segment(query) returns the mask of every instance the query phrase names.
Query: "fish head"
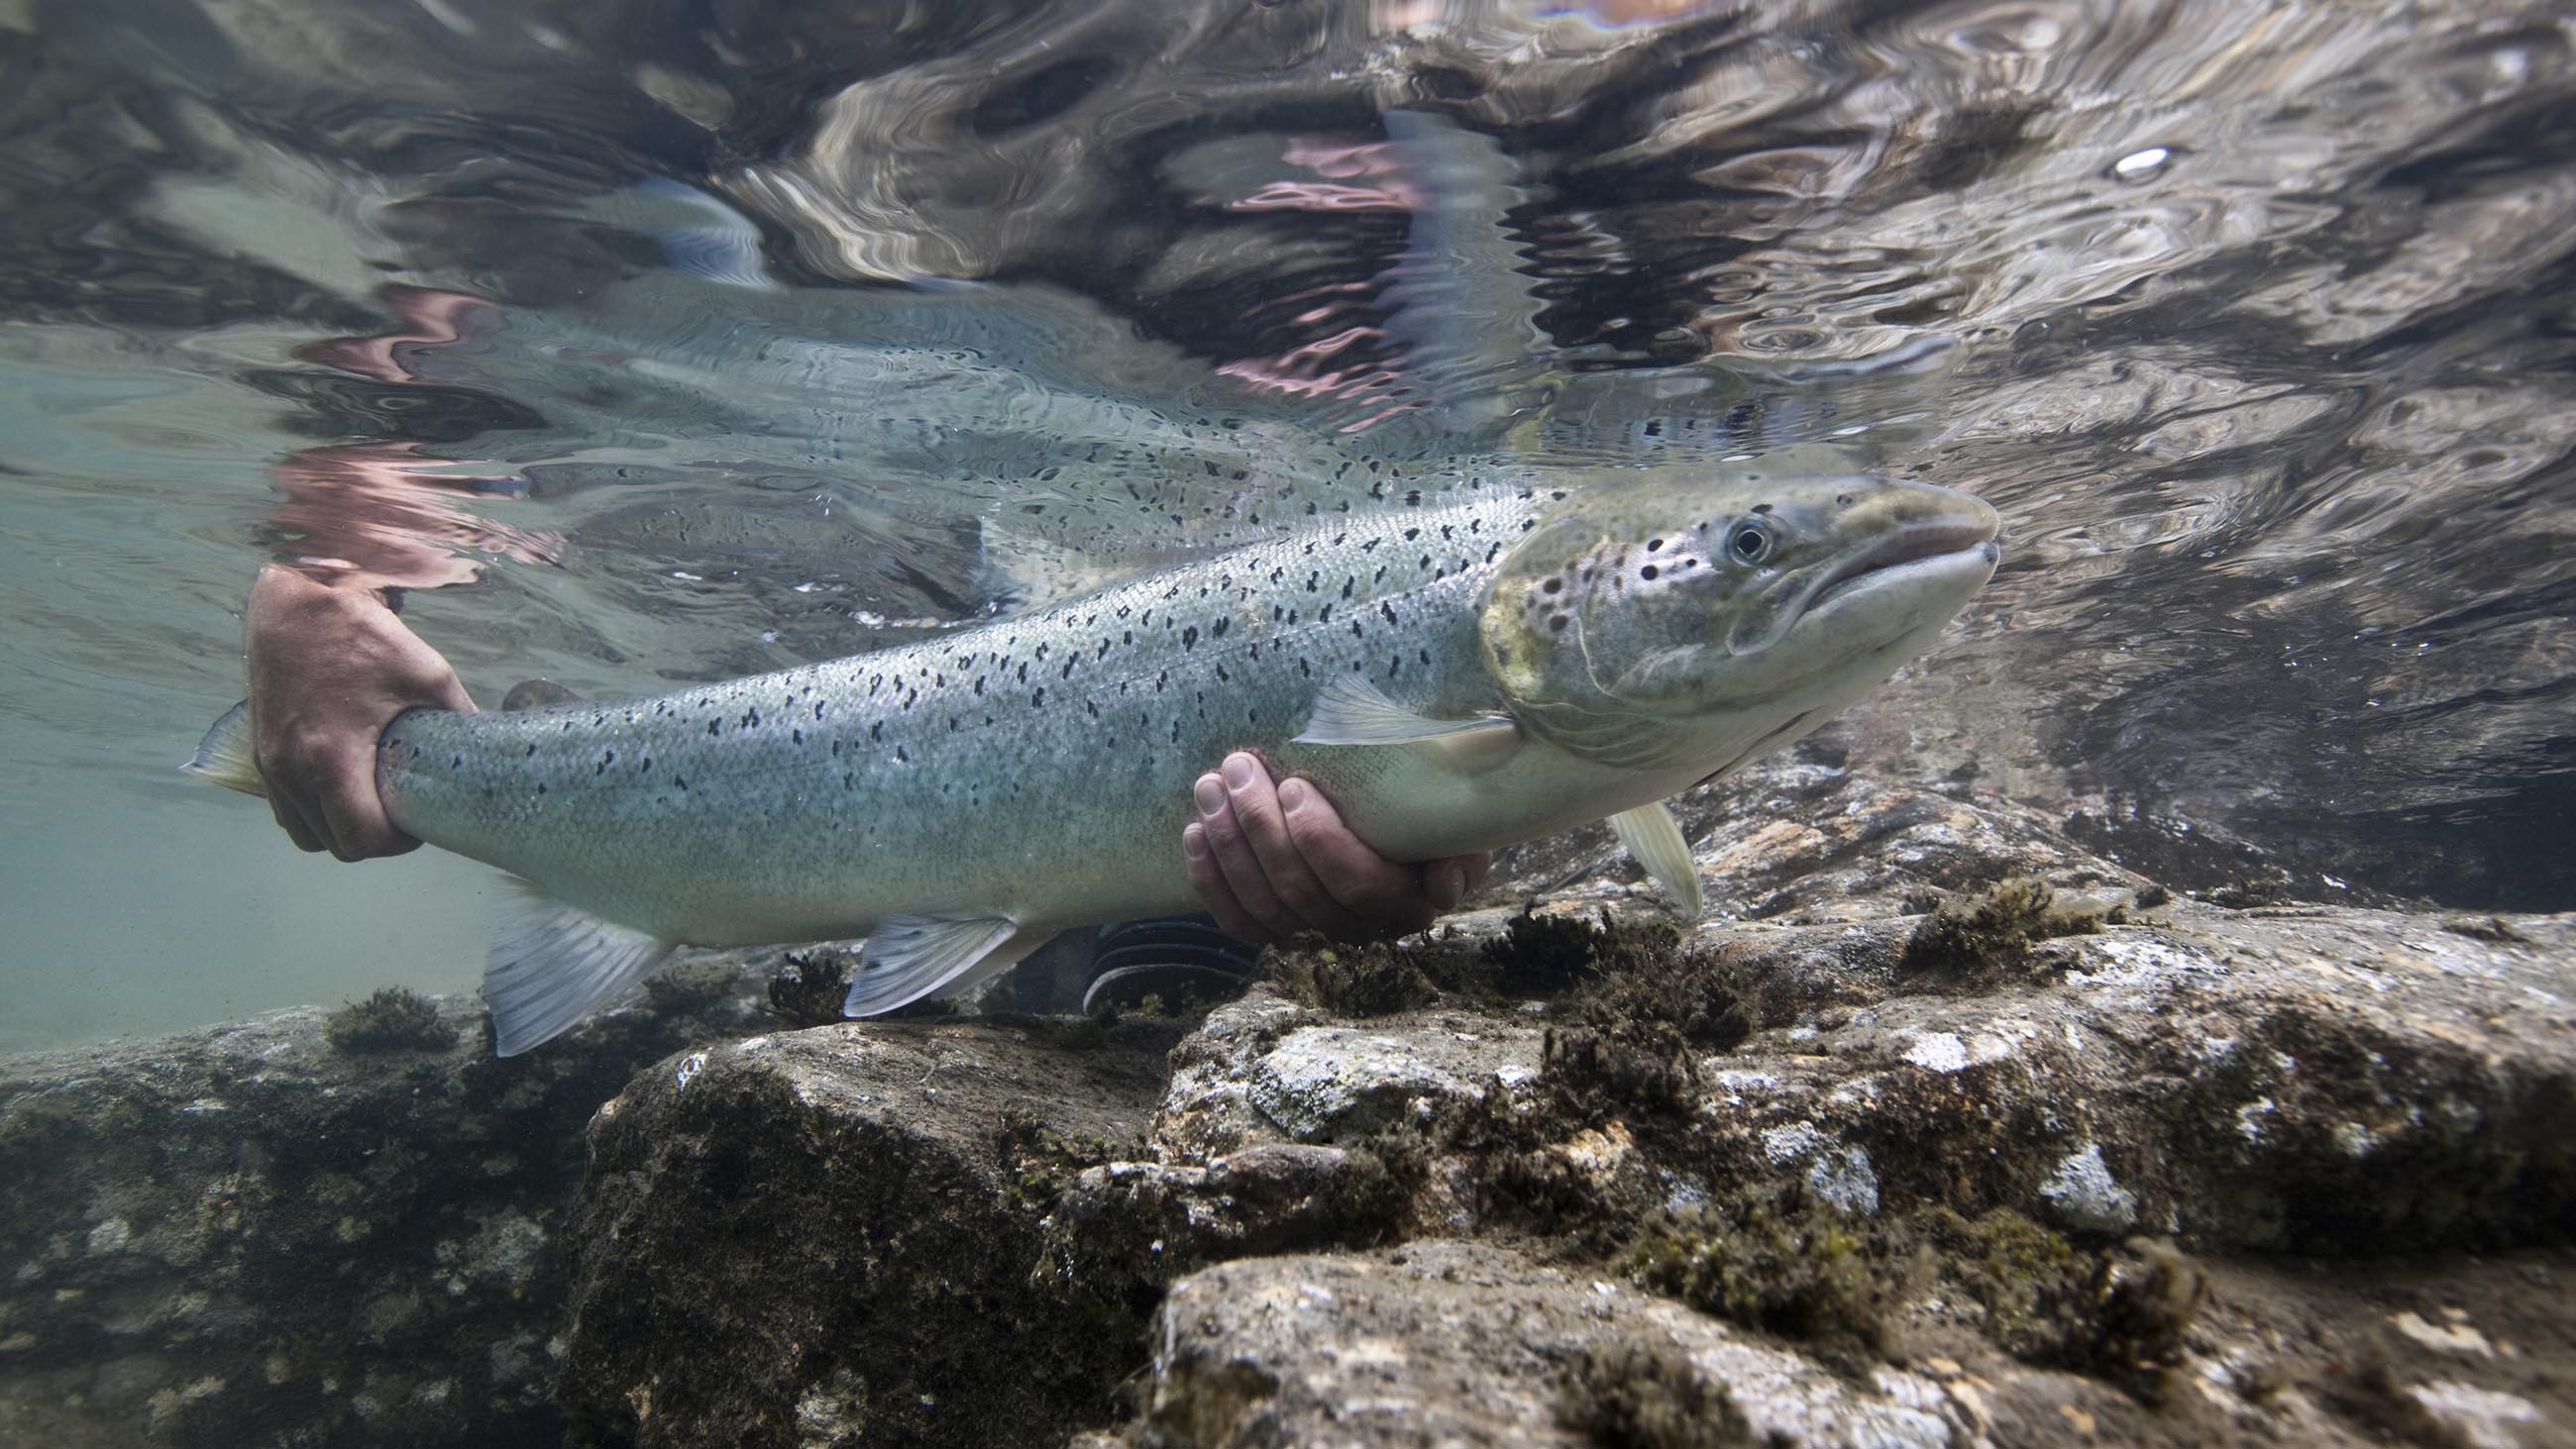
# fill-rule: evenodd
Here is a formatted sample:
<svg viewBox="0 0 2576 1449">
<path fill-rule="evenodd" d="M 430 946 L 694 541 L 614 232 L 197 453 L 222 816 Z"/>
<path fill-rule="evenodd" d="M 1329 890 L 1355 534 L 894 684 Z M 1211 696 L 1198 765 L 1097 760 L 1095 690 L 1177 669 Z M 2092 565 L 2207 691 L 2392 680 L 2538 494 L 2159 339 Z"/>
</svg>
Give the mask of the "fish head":
<svg viewBox="0 0 2576 1449">
<path fill-rule="evenodd" d="M 1504 560 L 1483 600 L 1479 632 L 1486 662 L 1516 718 L 1573 752 L 1617 763 L 1677 764 L 1785 741 L 1848 704 L 1924 649 L 1991 576 L 1999 561 L 1996 512 L 1976 497 L 1932 484 L 1855 475 L 1775 476 L 1752 470 L 1717 477 L 1699 469 L 1608 475 L 1569 490 Z"/>
</svg>

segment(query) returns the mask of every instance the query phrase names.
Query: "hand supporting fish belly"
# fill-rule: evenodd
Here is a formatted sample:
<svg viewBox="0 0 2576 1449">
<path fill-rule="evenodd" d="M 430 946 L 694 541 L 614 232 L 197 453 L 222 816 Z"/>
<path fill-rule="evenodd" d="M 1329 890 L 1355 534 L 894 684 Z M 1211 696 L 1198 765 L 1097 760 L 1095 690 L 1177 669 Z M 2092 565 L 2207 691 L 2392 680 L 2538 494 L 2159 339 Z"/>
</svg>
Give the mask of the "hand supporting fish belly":
<svg viewBox="0 0 2576 1449">
<path fill-rule="evenodd" d="M 1183 830 L 1182 849 L 1190 884 L 1224 931 L 1247 940 L 1276 944 L 1308 930 L 1336 940 L 1357 941 L 1418 931 L 1458 904 L 1490 871 L 1491 852 L 1478 852 L 1407 866 L 1389 861 L 1355 837 L 1323 794 L 1299 778 L 1274 783 L 1266 767 L 1250 752 L 1235 752 L 1192 787 L 1199 818 Z"/>
<path fill-rule="evenodd" d="M 1659 801 L 1798 738 L 1924 650 L 1996 567 L 1995 514 L 1973 497 L 1913 481 L 1674 469 L 1472 476 L 1379 514 L 1339 517 L 942 639 L 656 696 L 475 714 L 415 708 L 383 730 L 375 770 L 389 820 L 406 834 L 511 871 L 529 890 L 497 927 L 484 985 L 502 1055 L 534 1047 L 625 992 L 680 943 L 715 946 L 867 936 L 846 1009 L 865 1016 L 982 981 L 1065 927 L 1183 909 L 1193 901 L 1191 867 L 1169 844 L 1195 821 L 1190 790 L 1206 763 L 1240 749 L 1311 786 L 1358 838 L 1397 862 L 1457 857 L 1608 817 L 1654 876 L 1695 912 L 1699 885 L 1687 846 Z M 217 782 L 258 792 L 241 709 L 212 730 L 191 768 Z"/>
</svg>

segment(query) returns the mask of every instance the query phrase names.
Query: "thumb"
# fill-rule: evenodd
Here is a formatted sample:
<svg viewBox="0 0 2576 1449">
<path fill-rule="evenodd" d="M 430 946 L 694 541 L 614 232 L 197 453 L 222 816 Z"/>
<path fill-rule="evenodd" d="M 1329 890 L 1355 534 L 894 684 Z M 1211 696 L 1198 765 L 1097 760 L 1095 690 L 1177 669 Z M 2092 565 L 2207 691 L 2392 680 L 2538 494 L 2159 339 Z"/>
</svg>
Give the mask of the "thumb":
<svg viewBox="0 0 2576 1449">
<path fill-rule="evenodd" d="M 1464 862 L 1456 857 L 1432 862 L 1423 868 L 1425 893 L 1436 910 L 1444 913 L 1454 909 L 1464 897 L 1466 887 Z"/>
</svg>

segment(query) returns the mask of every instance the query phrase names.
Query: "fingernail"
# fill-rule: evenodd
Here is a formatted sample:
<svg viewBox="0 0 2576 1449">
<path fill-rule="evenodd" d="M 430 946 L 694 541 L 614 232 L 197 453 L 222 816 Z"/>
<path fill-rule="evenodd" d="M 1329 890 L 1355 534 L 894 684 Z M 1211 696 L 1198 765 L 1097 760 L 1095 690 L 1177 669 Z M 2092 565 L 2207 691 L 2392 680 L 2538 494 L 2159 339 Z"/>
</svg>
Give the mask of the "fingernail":
<svg viewBox="0 0 2576 1449">
<path fill-rule="evenodd" d="M 1224 808 L 1224 794 L 1216 776 L 1203 774 L 1196 782 L 1194 788 L 1194 800 L 1200 814 L 1212 817 Z"/>
<path fill-rule="evenodd" d="M 1247 756 L 1236 754 L 1227 756 L 1220 766 L 1225 785 L 1229 788 L 1239 790 L 1249 787 L 1253 779 L 1252 763 Z"/>
<path fill-rule="evenodd" d="M 1456 907 L 1464 897 L 1464 870 L 1454 862 L 1444 862 L 1435 865 L 1426 872 L 1425 890 L 1436 909 L 1445 912 Z"/>
<path fill-rule="evenodd" d="M 1195 823 L 1185 827 L 1182 843 L 1185 857 L 1194 861 L 1205 858 L 1208 852 L 1204 829 Z"/>
<path fill-rule="evenodd" d="M 1299 813 L 1308 802 L 1310 792 L 1302 780 L 1291 778 L 1280 785 L 1278 793 L 1284 813 L 1293 814 Z"/>
</svg>

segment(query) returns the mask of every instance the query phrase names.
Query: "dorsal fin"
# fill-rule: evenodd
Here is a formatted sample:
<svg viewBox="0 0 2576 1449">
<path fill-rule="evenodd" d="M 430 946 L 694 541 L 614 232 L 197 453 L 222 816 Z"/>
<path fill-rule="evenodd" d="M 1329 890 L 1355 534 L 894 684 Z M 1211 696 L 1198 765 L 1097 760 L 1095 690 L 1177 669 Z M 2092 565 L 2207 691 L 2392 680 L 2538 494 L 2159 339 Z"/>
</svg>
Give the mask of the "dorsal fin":
<svg viewBox="0 0 2576 1449">
<path fill-rule="evenodd" d="M 504 697 L 499 707 L 505 712 L 545 706 L 580 702 L 581 697 L 569 689 L 551 680 L 540 677 L 525 680 L 512 687 Z"/>
</svg>

